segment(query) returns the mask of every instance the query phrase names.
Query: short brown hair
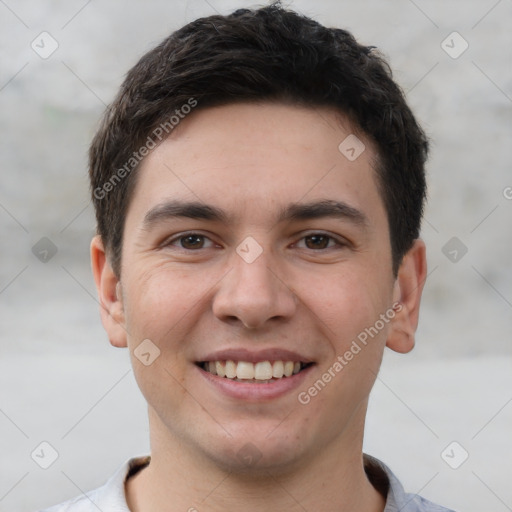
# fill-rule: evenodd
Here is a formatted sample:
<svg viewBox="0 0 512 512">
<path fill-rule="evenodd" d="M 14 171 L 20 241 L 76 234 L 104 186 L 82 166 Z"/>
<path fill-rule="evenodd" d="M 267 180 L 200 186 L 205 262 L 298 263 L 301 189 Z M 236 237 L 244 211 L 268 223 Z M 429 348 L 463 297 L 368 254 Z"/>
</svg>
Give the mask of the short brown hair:
<svg viewBox="0 0 512 512">
<path fill-rule="evenodd" d="M 345 30 L 325 27 L 309 18 L 284 8 L 278 2 L 256 10 L 240 9 L 227 16 L 216 15 L 196 20 L 179 29 L 142 57 L 129 72 L 113 102 L 107 110 L 90 149 L 90 175 L 92 196 L 96 212 L 98 232 L 101 236 L 115 272 L 120 276 L 121 252 L 125 216 L 136 182 L 138 165 L 151 145 L 164 126 L 173 126 L 172 116 L 182 118 L 187 106 L 199 109 L 236 102 L 275 101 L 314 107 L 331 107 L 348 116 L 376 145 L 378 152 L 377 176 L 390 227 L 390 240 L 395 276 L 403 256 L 418 237 L 426 193 L 424 166 L 428 151 L 428 141 L 409 108 L 400 89 L 393 80 L 389 66 L 374 48 L 361 45 Z"/>
</svg>

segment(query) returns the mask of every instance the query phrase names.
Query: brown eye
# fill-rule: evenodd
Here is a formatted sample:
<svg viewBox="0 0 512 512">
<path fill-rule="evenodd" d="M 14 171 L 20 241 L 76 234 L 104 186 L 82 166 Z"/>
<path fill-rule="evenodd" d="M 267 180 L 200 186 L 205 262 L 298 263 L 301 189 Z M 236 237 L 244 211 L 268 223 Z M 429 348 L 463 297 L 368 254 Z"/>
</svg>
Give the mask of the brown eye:
<svg viewBox="0 0 512 512">
<path fill-rule="evenodd" d="M 182 248 L 189 249 L 199 249 L 203 247 L 204 243 L 204 236 L 195 234 L 180 237 L 180 244 Z"/>
<path fill-rule="evenodd" d="M 325 249 L 329 246 L 329 242 L 332 238 L 330 236 L 319 234 L 309 235 L 304 238 L 306 247 L 309 249 Z"/>
<path fill-rule="evenodd" d="M 209 237 L 198 232 L 186 232 L 176 235 L 170 239 L 168 239 L 161 244 L 161 247 L 164 248 L 173 250 L 174 249 L 188 251 L 196 251 L 212 249 L 218 247 Z"/>
</svg>

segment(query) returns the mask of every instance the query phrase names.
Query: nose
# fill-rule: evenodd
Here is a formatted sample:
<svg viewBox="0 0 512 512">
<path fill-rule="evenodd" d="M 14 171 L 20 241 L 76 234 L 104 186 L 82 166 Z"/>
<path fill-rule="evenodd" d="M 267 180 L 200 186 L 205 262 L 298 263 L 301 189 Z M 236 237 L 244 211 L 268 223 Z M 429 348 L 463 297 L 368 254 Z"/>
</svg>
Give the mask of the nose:
<svg viewBox="0 0 512 512">
<path fill-rule="evenodd" d="M 265 251 L 255 261 L 248 263 L 237 254 L 233 254 L 233 267 L 221 282 L 220 287 L 213 299 L 213 314 L 223 321 L 233 323 L 239 322 L 249 329 L 263 328 L 268 321 L 286 320 L 292 317 L 296 310 L 298 301 L 296 295 L 287 284 L 270 257 L 266 256 Z"/>
</svg>

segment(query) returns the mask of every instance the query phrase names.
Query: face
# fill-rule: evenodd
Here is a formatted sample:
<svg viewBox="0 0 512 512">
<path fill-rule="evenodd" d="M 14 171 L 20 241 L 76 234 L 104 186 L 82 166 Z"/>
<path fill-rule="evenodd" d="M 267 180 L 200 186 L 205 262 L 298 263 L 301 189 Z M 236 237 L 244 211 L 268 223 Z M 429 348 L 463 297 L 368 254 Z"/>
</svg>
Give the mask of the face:
<svg viewBox="0 0 512 512">
<path fill-rule="evenodd" d="M 332 111 L 271 104 L 236 104 L 196 111 L 183 120 L 173 134 L 144 160 L 126 218 L 120 284 L 110 273 L 108 262 L 96 265 L 97 283 L 116 326 L 104 315 L 104 322 L 113 344 L 130 347 L 136 379 L 149 405 L 152 439 L 178 441 L 190 454 L 232 470 L 247 469 L 247 457 L 257 460 L 260 468 L 291 467 L 333 449 L 357 445 L 362 436 L 367 399 L 377 373 L 385 343 L 402 352 L 411 349 L 410 342 L 392 341 L 411 324 L 411 310 L 404 296 L 421 277 L 421 257 L 405 258 L 398 280 L 393 277 L 388 222 L 372 165 L 376 156 L 372 144 L 361 135 L 356 135 L 366 148 L 354 161 L 351 150 L 340 152 L 339 144 L 354 132 L 347 120 Z"/>
</svg>

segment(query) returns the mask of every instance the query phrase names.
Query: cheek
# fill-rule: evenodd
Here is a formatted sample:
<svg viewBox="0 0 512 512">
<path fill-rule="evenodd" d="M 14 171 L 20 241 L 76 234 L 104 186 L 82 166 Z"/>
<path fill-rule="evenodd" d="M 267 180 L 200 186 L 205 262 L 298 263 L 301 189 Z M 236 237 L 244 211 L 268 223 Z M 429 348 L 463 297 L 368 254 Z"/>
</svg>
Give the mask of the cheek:
<svg viewBox="0 0 512 512">
<path fill-rule="evenodd" d="M 383 279 L 377 280 L 377 273 L 372 274 L 367 268 L 365 272 L 357 272 L 354 268 L 352 272 L 347 272 L 331 282 L 326 292 L 331 299 L 323 301 L 318 297 L 317 310 L 323 321 L 330 327 L 329 337 L 332 341 L 333 355 L 322 370 L 330 375 L 327 376 L 329 389 L 325 395 L 326 401 L 328 396 L 336 403 L 340 416 L 353 409 L 367 397 L 375 381 L 381 362 L 388 330 L 390 326 L 390 318 L 387 323 L 379 319 L 386 313 L 391 303 L 392 289 Z"/>
<path fill-rule="evenodd" d="M 186 367 L 182 364 L 185 357 L 186 345 L 182 342 L 185 331 L 190 328 L 190 322 L 194 320 L 191 311 L 198 301 L 196 293 L 181 293 L 181 287 L 176 287 L 176 280 L 172 279 L 171 273 L 160 268 L 154 268 L 150 271 L 142 272 L 134 267 L 124 278 L 123 289 L 128 300 L 125 304 L 125 314 L 131 360 L 135 378 L 142 393 L 149 405 L 156 411 L 166 410 L 168 415 L 174 417 L 182 402 L 186 401 L 185 380 Z"/>
<path fill-rule="evenodd" d="M 354 265 L 348 266 L 336 272 L 331 271 L 322 275 L 302 279 L 301 286 L 296 288 L 302 303 L 320 320 L 320 324 L 324 326 L 326 335 L 331 339 L 336 352 L 344 351 L 345 347 L 362 332 L 374 325 L 380 314 L 385 312 L 389 306 L 392 295 L 392 287 L 387 285 L 381 277 L 380 279 L 367 268 L 358 269 Z"/>
<path fill-rule="evenodd" d="M 164 266 L 157 266 L 148 271 L 138 273 L 136 268 L 126 277 L 127 285 L 127 295 L 130 299 L 125 305 L 126 322 L 129 329 L 129 336 L 133 342 L 137 342 L 136 338 L 142 337 L 153 339 L 156 343 L 168 345 L 171 340 L 176 337 L 173 333 L 186 323 L 187 316 L 193 313 L 194 308 L 200 306 L 204 290 L 197 286 L 192 285 L 193 280 L 195 285 L 199 284 L 189 276 L 182 276 L 180 272 L 172 271 Z"/>
</svg>

